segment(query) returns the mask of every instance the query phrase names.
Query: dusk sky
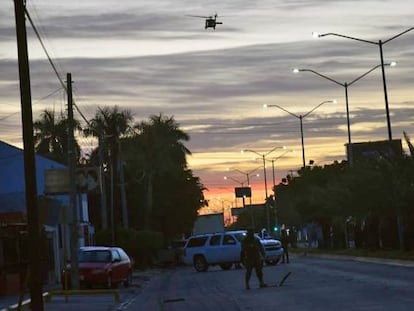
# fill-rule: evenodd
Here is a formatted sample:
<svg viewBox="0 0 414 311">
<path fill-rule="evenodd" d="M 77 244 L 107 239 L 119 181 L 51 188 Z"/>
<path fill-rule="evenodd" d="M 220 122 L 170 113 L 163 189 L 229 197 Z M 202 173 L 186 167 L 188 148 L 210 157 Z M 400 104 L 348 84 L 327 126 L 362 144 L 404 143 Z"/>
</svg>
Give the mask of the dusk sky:
<svg viewBox="0 0 414 311">
<path fill-rule="evenodd" d="M 381 63 L 378 45 L 332 36 L 313 38 L 312 32 L 339 34 L 376 42 L 389 39 L 413 26 L 414 1 L 408 0 L 381 0 L 371 1 L 349 0 L 263 0 L 259 1 L 129 0 L 27 0 L 28 10 L 62 79 L 70 72 L 74 81 L 75 102 L 88 120 L 93 117 L 98 107 L 117 105 L 132 112 L 136 121 L 148 120 L 150 115 L 162 113 L 175 119 L 192 138 L 186 145 L 193 154 L 188 160 L 189 166 L 209 190 L 204 193 L 214 209 L 234 203 L 233 188 L 240 185 L 234 179 L 245 183 L 246 176 L 237 171 L 248 172 L 258 168 L 259 177 L 251 177 L 254 202 L 264 202 L 263 172 L 261 159 L 253 160 L 254 152 L 240 153 L 240 149 L 249 149 L 263 155 L 277 146 L 295 150 L 281 156 L 284 150 L 277 149 L 265 158 L 269 160 L 279 157 L 275 162 L 276 184 L 291 171 L 296 172 L 302 165 L 299 119 L 275 107 L 263 110 L 263 105 L 278 105 L 297 115 L 304 115 L 322 102 L 337 99 L 337 104 L 326 103 L 303 119 L 306 162 L 313 160 L 318 166 L 346 159 L 345 145 L 348 141 L 346 119 L 345 88 L 309 72 L 292 73 L 293 67 L 310 69 L 342 83 L 348 83 Z M 403 131 L 414 138 L 414 30 L 383 44 L 385 64 L 395 60 L 398 66 L 385 68 L 393 139 L 403 139 Z M 0 4 L 0 140 L 22 148 L 22 136 L 14 9 L 13 0 L 3 0 Z M 352 142 L 388 140 L 381 67 L 349 87 L 349 104 Z M 60 112 L 65 109 L 66 96 L 27 20 L 32 97 L 34 120 L 46 108 Z M 187 15 L 215 15 L 223 24 L 214 29 L 204 29 L 204 19 Z M 78 138 L 86 152 L 97 144 L 92 139 Z M 273 184 L 271 162 L 266 162 L 269 195 Z"/>
</svg>

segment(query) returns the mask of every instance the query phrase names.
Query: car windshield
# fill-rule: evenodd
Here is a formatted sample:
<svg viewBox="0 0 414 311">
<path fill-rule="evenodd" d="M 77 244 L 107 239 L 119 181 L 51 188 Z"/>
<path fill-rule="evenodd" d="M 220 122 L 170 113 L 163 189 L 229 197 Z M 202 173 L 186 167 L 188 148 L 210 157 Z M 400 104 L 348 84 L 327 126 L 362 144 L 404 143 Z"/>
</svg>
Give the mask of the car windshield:
<svg viewBox="0 0 414 311">
<path fill-rule="evenodd" d="M 110 262 L 111 260 L 111 255 L 110 251 L 106 250 L 90 250 L 86 251 L 80 251 L 78 261 L 81 262 Z"/>
</svg>

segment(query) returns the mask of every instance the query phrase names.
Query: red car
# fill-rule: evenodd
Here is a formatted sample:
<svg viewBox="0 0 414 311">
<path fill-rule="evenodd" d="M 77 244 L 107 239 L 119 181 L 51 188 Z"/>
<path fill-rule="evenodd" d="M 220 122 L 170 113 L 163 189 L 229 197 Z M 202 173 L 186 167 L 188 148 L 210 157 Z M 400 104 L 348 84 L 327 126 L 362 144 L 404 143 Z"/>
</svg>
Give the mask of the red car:
<svg viewBox="0 0 414 311">
<path fill-rule="evenodd" d="M 79 270 L 79 276 L 80 284 L 89 287 L 100 285 L 109 288 L 116 287 L 119 283 L 123 282 L 124 286 L 129 286 L 132 280 L 132 262 L 129 257 L 123 249 L 118 247 L 89 246 L 87 247 L 81 247 L 78 254 Z M 70 289 L 70 265 L 68 265 L 62 276 L 62 282 L 64 289 L 66 283 Z"/>
</svg>

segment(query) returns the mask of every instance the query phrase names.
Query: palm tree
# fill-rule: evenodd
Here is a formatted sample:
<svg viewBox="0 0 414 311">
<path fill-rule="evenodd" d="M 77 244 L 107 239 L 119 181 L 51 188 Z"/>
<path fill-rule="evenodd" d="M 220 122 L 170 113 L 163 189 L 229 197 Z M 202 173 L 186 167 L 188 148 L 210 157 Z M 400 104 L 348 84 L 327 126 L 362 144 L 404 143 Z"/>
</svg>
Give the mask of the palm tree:
<svg viewBox="0 0 414 311">
<path fill-rule="evenodd" d="M 110 151 L 114 151 L 115 148 L 117 148 L 117 144 L 119 137 L 126 134 L 130 131 L 131 127 L 131 123 L 133 119 L 131 112 L 128 110 L 124 110 L 120 111 L 118 106 L 115 106 L 111 108 L 105 107 L 103 108 L 99 107 L 97 112 L 94 118 L 90 120 L 88 128 L 85 129 L 84 132 L 86 136 L 92 136 L 96 137 L 105 141 L 108 146 L 107 150 L 108 154 L 107 153 L 108 159 Z"/>
<path fill-rule="evenodd" d="M 149 122 L 144 121 L 134 126 L 137 131 L 138 143 L 143 162 L 147 188 L 147 194 L 145 218 L 145 225 L 148 230 L 150 226 L 150 216 L 153 206 L 153 180 L 155 175 L 160 176 L 174 168 L 179 167 L 183 169 L 187 168 L 186 156 L 192 153 L 184 146 L 183 141 L 188 141 L 190 136 L 178 128 L 180 127 L 173 117 L 167 117 L 160 114 L 151 116 Z"/>
<path fill-rule="evenodd" d="M 39 120 L 35 121 L 33 125 L 34 129 L 34 136 L 35 150 L 40 154 L 63 164 L 68 164 L 68 119 L 62 114 L 57 119 L 53 111 L 45 109 L 41 114 Z M 78 161 L 80 157 L 80 145 L 75 141 L 75 150 Z M 74 120 L 74 124 L 75 130 L 81 130 L 80 123 L 76 120 Z"/>
<path fill-rule="evenodd" d="M 112 180 L 113 191 L 112 196 L 112 204 L 117 206 L 118 198 L 118 187 L 116 186 L 118 178 L 118 168 L 120 160 L 119 153 L 119 140 L 120 136 L 128 134 L 131 129 L 131 125 L 133 118 L 131 112 L 127 110 L 120 110 L 118 106 L 115 106 L 111 108 L 106 107 L 102 108 L 99 107 L 97 112 L 92 120 L 90 120 L 88 128 L 84 130 L 85 136 L 93 136 L 99 138 L 99 143 L 98 152 L 94 152 L 92 154 L 100 156 L 98 162 L 100 167 L 104 165 L 104 162 L 110 165 Z M 106 206 L 106 202 L 103 202 L 101 213 L 102 225 L 103 229 L 107 227 Z M 115 235 L 116 231 L 113 227 L 117 225 L 117 220 L 118 218 L 117 211 L 111 208 L 113 224 L 112 228 Z M 126 207 L 123 205 L 123 214 L 124 226 L 127 222 Z M 106 201 L 106 197 L 104 195 L 101 200 Z M 114 235 L 112 239 L 116 239 Z"/>
</svg>

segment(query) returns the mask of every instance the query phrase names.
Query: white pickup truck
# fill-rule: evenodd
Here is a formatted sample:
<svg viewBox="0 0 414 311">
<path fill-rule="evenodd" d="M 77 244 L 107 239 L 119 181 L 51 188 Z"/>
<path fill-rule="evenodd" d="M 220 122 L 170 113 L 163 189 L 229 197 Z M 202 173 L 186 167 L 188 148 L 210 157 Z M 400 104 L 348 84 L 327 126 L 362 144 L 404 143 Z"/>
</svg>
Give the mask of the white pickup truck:
<svg viewBox="0 0 414 311">
<path fill-rule="evenodd" d="M 188 265 L 193 265 L 196 270 L 200 272 L 207 271 L 209 266 L 219 265 L 223 270 L 227 270 L 231 268 L 233 264 L 237 265 L 241 263 L 241 242 L 246 235 L 246 230 L 242 230 L 238 231 L 231 231 L 215 233 L 209 233 L 192 236 L 188 238 L 184 250 L 184 263 Z M 261 242 L 265 250 L 265 262 L 268 264 L 275 265 L 280 259 L 283 253 L 280 241 L 276 240 L 266 240 L 260 239 Z"/>
</svg>

